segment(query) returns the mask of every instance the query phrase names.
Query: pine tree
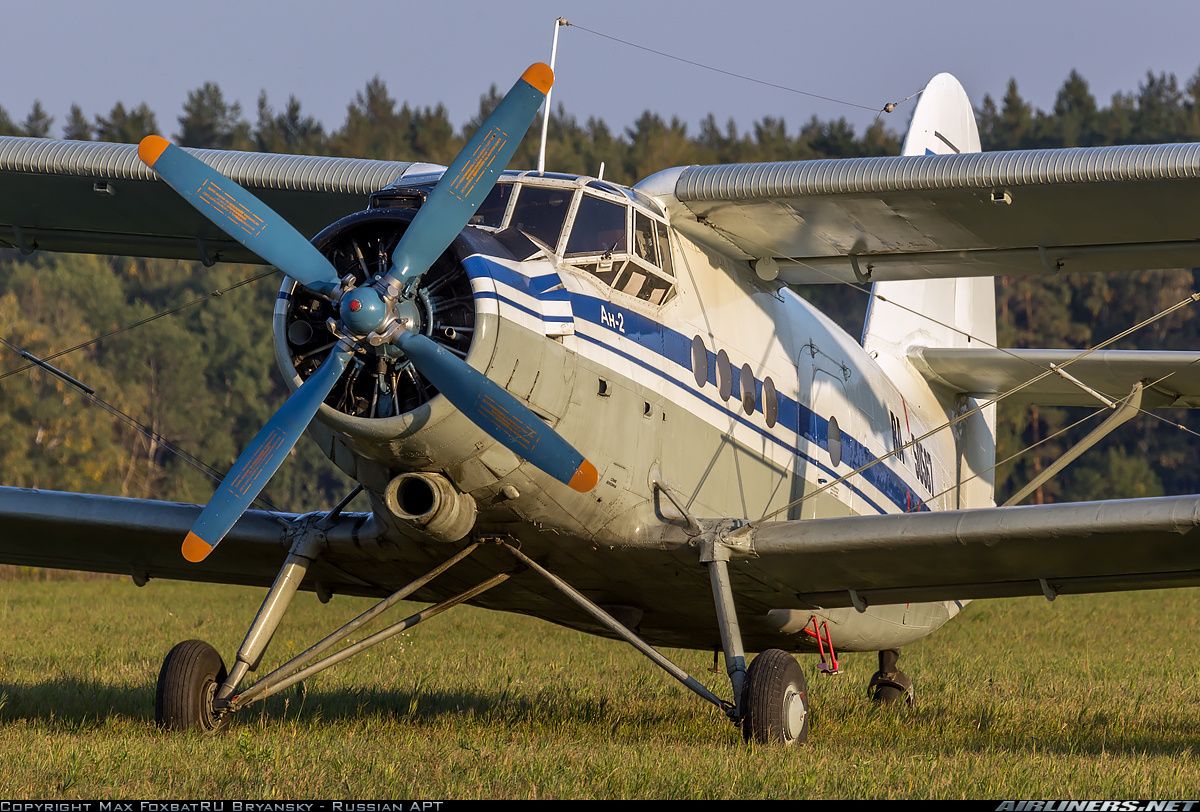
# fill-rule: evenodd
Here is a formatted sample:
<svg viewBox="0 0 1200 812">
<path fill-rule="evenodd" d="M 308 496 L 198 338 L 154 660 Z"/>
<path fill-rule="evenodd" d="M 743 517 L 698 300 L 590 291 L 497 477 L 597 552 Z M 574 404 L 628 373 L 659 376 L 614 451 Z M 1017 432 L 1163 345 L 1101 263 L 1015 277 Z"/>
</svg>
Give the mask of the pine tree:
<svg viewBox="0 0 1200 812">
<path fill-rule="evenodd" d="M 294 96 L 289 96 L 285 110 L 277 115 L 268 102 L 267 94 L 264 90 L 258 98 L 258 122 L 254 134 L 256 150 L 267 152 L 301 154 L 320 154 L 326 150 L 326 138 L 323 126 L 315 118 L 301 114 L 301 102 Z"/>
<path fill-rule="evenodd" d="M 0 135 L 18 135 L 21 134 L 7 112 L 3 107 L 0 107 Z"/>
<path fill-rule="evenodd" d="M 85 141 L 93 139 L 93 128 L 91 122 L 87 119 L 79 105 L 73 104 L 70 109 L 64 128 L 63 135 L 64 139 Z"/>
<path fill-rule="evenodd" d="M 157 132 L 158 128 L 155 115 L 144 102 L 129 112 L 122 103 L 117 102 L 107 117 L 97 116 L 95 127 L 96 140 L 121 143 L 136 143 L 146 136 Z"/>
<path fill-rule="evenodd" d="M 1097 126 L 1097 105 L 1086 81 L 1077 71 L 1072 70 L 1057 93 L 1052 114 L 1047 120 L 1050 124 L 1047 128 L 1049 137 L 1043 146 L 1090 146 L 1100 143 L 1100 136 Z"/>
<path fill-rule="evenodd" d="M 47 113 L 39 100 L 35 100 L 31 109 L 21 127 L 22 134 L 30 137 L 43 138 L 49 137 L 53 122 L 53 118 Z"/>
<path fill-rule="evenodd" d="M 249 124 L 243 120 L 240 103 L 227 104 L 218 85 L 212 82 L 206 82 L 199 88 L 188 93 L 182 114 L 178 119 L 180 129 L 176 136 L 178 143 L 184 146 L 219 149 L 251 149 L 252 141 Z"/>
</svg>

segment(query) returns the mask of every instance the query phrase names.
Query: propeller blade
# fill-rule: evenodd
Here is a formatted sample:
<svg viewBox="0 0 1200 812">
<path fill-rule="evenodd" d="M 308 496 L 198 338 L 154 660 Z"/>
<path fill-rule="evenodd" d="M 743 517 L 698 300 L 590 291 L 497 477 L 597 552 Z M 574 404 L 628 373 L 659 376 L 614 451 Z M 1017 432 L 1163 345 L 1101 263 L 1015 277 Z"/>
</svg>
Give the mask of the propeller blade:
<svg viewBox="0 0 1200 812">
<path fill-rule="evenodd" d="M 463 360 L 424 335 L 406 331 L 399 334 L 394 340 L 421 373 L 464 414 L 487 433 L 519 456 L 561 482 L 582 493 L 590 492 L 598 482 L 598 473 L 593 464 L 505 389 L 472 367 Z"/>
<path fill-rule="evenodd" d="M 345 369 L 352 355 L 350 350 L 339 344 L 316 372 L 301 385 L 263 427 L 242 453 L 192 526 L 182 545 L 183 556 L 190 562 L 200 562 L 210 554 L 265 486 L 294 446 Z"/>
<path fill-rule="evenodd" d="M 337 288 L 340 280 L 334 267 L 319 251 L 292 226 L 259 199 L 194 156 L 157 135 L 149 135 L 140 142 L 138 149 L 139 158 L 152 169 L 186 201 L 230 237 L 316 294 L 328 296 Z"/>
<path fill-rule="evenodd" d="M 530 66 L 457 156 L 419 210 L 392 255 L 392 263 L 386 276 L 390 283 L 405 283 L 424 274 L 461 231 L 493 188 L 501 171 L 507 167 L 553 83 L 553 70 L 543 62 Z"/>
</svg>

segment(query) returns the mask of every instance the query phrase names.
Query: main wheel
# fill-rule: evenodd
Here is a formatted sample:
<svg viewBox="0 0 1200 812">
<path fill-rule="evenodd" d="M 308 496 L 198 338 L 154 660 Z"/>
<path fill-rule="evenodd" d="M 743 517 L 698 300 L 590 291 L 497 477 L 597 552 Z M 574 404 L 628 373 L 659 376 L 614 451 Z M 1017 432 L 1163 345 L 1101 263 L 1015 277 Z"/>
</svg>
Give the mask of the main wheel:
<svg viewBox="0 0 1200 812">
<path fill-rule="evenodd" d="M 225 717 L 214 712 L 213 703 L 217 691 L 227 674 L 222 658 L 212 646 L 201 640 L 189 640 L 177 644 L 166 656 L 159 674 L 156 693 L 155 718 L 158 725 L 171 730 L 195 730 L 212 733 L 223 725 Z"/>
<path fill-rule="evenodd" d="M 806 678 L 797 660 L 790 653 L 777 649 L 770 649 L 758 655 L 749 667 L 742 695 L 742 714 L 741 727 L 744 740 L 765 744 L 780 744 L 790 747 L 807 741 L 809 728 L 809 708 Z"/>
</svg>

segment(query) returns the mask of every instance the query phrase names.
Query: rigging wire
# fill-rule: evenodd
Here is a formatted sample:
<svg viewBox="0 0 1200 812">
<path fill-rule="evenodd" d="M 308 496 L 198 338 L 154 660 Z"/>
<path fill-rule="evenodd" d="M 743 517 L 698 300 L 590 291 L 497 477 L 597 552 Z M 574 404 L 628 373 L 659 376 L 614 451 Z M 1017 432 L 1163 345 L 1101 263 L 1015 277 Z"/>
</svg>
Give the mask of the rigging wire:
<svg viewBox="0 0 1200 812">
<path fill-rule="evenodd" d="M 869 462 L 835 479 L 811 492 L 776 509 L 749 523 L 753 527 L 824 492 L 944 430 L 951 428 L 969 417 L 1047 377 L 1057 373 L 1052 369 L 1048 369 L 959 414 L 942 424 L 898 446 Z M 1082 352 L 1057 367 L 1061 370 L 1111 344 L 1116 342 L 1184 307 L 1200 301 L 1199 291 Z"/>
<path fill-rule="evenodd" d="M 1101 348 L 1121 339 L 1186 304 L 1200 300 L 1200 293 L 1194 293 L 1187 299 L 1173 305 L 1166 310 L 1091 348 L 1083 351 L 1055 369 L 1044 366 L 1007 348 L 1001 347 L 988 340 L 883 296 L 874 291 L 854 284 L 822 269 L 805 262 L 801 258 L 787 256 L 757 242 L 741 237 L 741 241 L 759 249 L 767 249 L 770 253 L 766 254 L 820 273 L 836 283 L 844 285 L 871 298 L 875 298 L 1006 354 L 1037 369 L 1040 373 L 988 402 L 983 403 L 971 410 L 882 456 L 864 466 L 773 512 L 765 515 L 756 521 L 763 521 L 806 500 L 871 467 L 875 464 L 944 429 L 957 424 L 962 419 L 1050 375 Z M 1200 437 L 1200 433 L 1183 425 L 1137 406 L 1138 412 L 1189 434 Z M 734 236 L 709 221 L 708 226 L 732 242 Z M 1178 372 L 1172 371 L 1151 383 L 1147 388 L 1157 385 Z M 1036 446 L 1021 449 L 1017 454 L 1022 454 Z M 1200 358 L 1188 363 L 1188 368 L 1198 363 Z M 1105 392 L 1101 392 L 1111 398 L 1121 397 Z"/>
<path fill-rule="evenodd" d="M 51 366 L 46 362 L 95 344 L 107 338 L 123 333 L 204 302 L 276 273 L 272 268 L 228 286 L 105 333 L 90 340 L 59 351 L 0 374 L 0 380 L 20 372 L 41 367 L 46 369 L 77 389 L 87 400 L 171 453 L 219 485 L 224 480 L 224 475 L 118 407 L 102 398 L 90 387 Z M 277 520 L 287 522 L 282 516 L 284 512 L 260 493 L 255 501 L 272 513 Z M 28 355 L 21 348 L 1 336 L 0 343 L 11 351 L 24 358 Z"/>
<path fill-rule="evenodd" d="M 201 296 L 95 337 L 89 340 L 41 357 L 42 361 L 50 361 L 74 352 L 94 345 L 106 339 L 129 331 L 167 316 L 174 314 L 262 279 L 275 273 L 275 269 L 271 268 L 223 288 L 214 290 Z M 35 363 L 29 362 L 22 366 L 15 367 L 0 374 L 0 380 L 37 366 Z"/>
<path fill-rule="evenodd" d="M 598 37 L 685 64 L 734 78 L 807 97 L 877 113 L 891 113 L 901 104 L 918 95 L 920 90 L 897 102 L 888 102 L 881 106 L 869 106 L 788 86 L 727 70 L 626 40 L 611 34 L 598 31 L 566 20 L 563 25 L 581 30 Z"/>
<path fill-rule="evenodd" d="M 1056 438 L 1099 415 L 1112 410 L 1108 407 L 1093 410 L 1078 420 L 1041 439 L 1023 447 L 1002 460 L 983 470 L 973 474 L 931 496 L 930 500 L 937 499 L 953 491 L 962 485 L 997 469 L 1043 444 Z M 1159 378 L 1144 385 L 1144 389 L 1150 389 L 1175 373 L 1171 372 Z M 1145 412 L 1151 416 L 1158 417 L 1152 413 Z"/>
</svg>

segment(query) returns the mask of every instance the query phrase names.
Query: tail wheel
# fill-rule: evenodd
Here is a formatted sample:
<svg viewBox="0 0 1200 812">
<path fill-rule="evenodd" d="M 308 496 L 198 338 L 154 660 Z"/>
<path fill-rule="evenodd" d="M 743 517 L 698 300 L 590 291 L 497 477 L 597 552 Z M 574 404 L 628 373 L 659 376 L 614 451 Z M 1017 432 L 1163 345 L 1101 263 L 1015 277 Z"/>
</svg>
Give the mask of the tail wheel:
<svg viewBox="0 0 1200 812">
<path fill-rule="evenodd" d="M 741 701 L 742 715 L 741 726 L 744 740 L 764 744 L 777 744 L 792 746 L 807 742 L 809 727 L 809 707 L 806 678 L 797 660 L 790 653 L 777 649 L 769 649 L 756 657 L 749 666 Z"/>
<path fill-rule="evenodd" d="M 897 705 L 901 703 L 910 707 L 914 706 L 915 698 L 914 686 L 911 678 L 902 671 L 896 670 L 887 672 L 875 672 L 868 686 L 868 696 L 876 703 L 880 705 Z"/>
<path fill-rule="evenodd" d="M 157 723 L 165 729 L 182 731 L 191 730 L 214 732 L 224 724 L 225 716 L 214 713 L 213 706 L 216 692 L 227 676 L 226 668 L 218 652 L 208 643 L 198 640 L 189 640 L 177 644 L 166 656 L 159 674 L 156 693 L 155 716 Z"/>
</svg>

